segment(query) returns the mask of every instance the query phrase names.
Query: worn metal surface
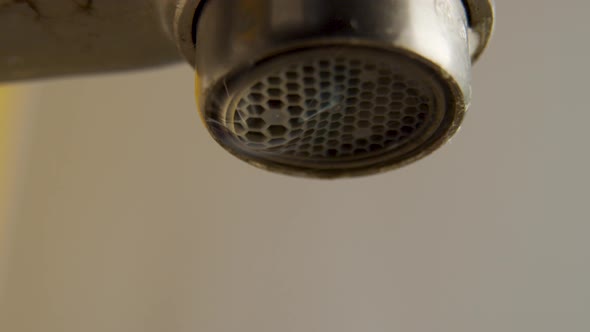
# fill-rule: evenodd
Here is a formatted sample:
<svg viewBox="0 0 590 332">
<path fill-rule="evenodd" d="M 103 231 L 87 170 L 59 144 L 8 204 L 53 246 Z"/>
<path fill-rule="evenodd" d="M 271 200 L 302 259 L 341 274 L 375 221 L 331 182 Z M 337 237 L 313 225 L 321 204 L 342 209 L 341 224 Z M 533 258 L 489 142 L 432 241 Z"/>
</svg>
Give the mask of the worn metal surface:
<svg viewBox="0 0 590 332">
<path fill-rule="evenodd" d="M 0 81 L 18 80 L 63 75 L 113 71 L 156 66 L 178 61 L 180 58 L 172 40 L 168 36 L 163 28 L 156 1 L 137 0 L 0 0 Z"/>
<path fill-rule="evenodd" d="M 174 43 L 189 63 L 194 64 L 196 48 L 193 39 L 193 16 L 203 0 L 0 0 L 0 81 L 122 70 L 155 66 L 178 61 L 180 57 Z M 469 9 L 472 29 L 478 42 L 472 49 L 475 60 L 485 49 L 493 28 L 493 0 L 463 0 Z"/>
<path fill-rule="evenodd" d="M 463 0 L 463 1 L 467 8 L 470 20 L 470 28 L 477 38 L 476 42 L 472 37 L 472 57 L 473 61 L 477 61 L 487 47 L 491 38 L 494 29 L 495 13 L 495 0 Z"/>
<path fill-rule="evenodd" d="M 161 8 L 161 12 L 166 29 L 173 35 L 181 52 L 187 61 L 194 66 L 196 53 L 199 47 L 197 42 L 196 48 L 193 39 L 194 28 L 193 24 L 194 14 L 199 7 L 208 0 L 159 0 L 158 3 Z M 469 14 L 472 37 L 471 53 L 473 61 L 477 61 L 487 47 L 493 31 L 494 25 L 494 0 L 462 0 L 466 7 Z"/>
<path fill-rule="evenodd" d="M 198 20 L 196 66 L 201 82 L 200 109 L 214 138 L 233 154 L 254 165 L 270 170 L 295 175 L 328 178 L 368 175 L 399 168 L 426 156 L 444 144 L 458 129 L 471 98 L 471 62 L 467 34 L 467 14 L 460 0 L 372 0 L 370 4 L 360 0 L 230 0 L 212 1 L 207 3 Z M 398 87 L 413 87 L 407 94 L 409 98 L 420 90 L 426 104 L 421 106 L 436 115 L 427 127 L 407 127 L 403 136 L 412 137 L 399 146 L 392 138 L 398 137 L 399 101 L 407 96 Z M 254 108 L 247 123 L 236 127 L 236 111 L 240 119 L 247 119 L 246 108 Z M 373 115 L 389 113 L 391 122 L 378 115 L 373 127 L 368 120 Z M 394 96 L 392 100 L 368 102 L 376 95 Z M 330 120 L 332 115 L 346 115 L 346 122 L 339 123 L 340 119 Z M 328 64 L 314 67 L 319 60 L 329 63 L 336 58 L 337 65 Z M 370 155 L 362 147 L 367 147 L 369 136 L 373 146 Z M 312 135 L 318 143 L 312 147 L 315 151 L 301 151 L 311 149 Z M 301 107 L 300 111 L 288 112 L 290 106 Z M 300 72 L 291 71 L 293 66 L 306 68 Z M 353 151 L 344 157 L 339 151 Z M 351 148 L 351 142 L 358 142 L 356 148 Z M 377 147 L 380 140 L 388 142 Z M 349 137 L 338 142 L 337 137 Z M 391 137 L 384 139 L 386 130 Z M 400 84 L 392 84 L 392 78 Z"/>
<path fill-rule="evenodd" d="M 158 6 L 162 22 L 167 32 L 176 43 L 178 49 L 187 62 L 195 67 L 195 54 L 196 50 L 194 30 L 194 24 L 198 19 L 198 9 L 205 4 L 207 0 L 157 0 Z"/>
</svg>

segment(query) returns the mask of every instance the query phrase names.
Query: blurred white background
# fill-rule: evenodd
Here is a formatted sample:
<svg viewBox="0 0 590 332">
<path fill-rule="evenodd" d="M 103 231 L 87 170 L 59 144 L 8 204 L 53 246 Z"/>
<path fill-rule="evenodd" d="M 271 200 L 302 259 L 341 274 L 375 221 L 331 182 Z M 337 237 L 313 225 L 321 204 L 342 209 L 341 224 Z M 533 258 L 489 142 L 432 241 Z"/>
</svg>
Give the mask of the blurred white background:
<svg viewBox="0 0 590 332">
<path fill-rule="evenodd" d="M 27 92 L 28 119 L 23 162 L 19 170 L 16 211 L 9 222 L 0 306 L 0 331 L 15 332 L 193 331 L 214 332 L 366 331 L 511 332 L 590 331 L 590 180 L 588 82 L 590 76 L 589 3 L 581 0 L 498 1 L 497 31 L 489 50 L 474 68 L 474 102 L 463 128 L 451 143 L 430 157 L 401 170 L 373 177 L 327 182 L 285 177 L 255 169 L 230 156 L 210 138 L 195 111 L 192 70 L 183 64 L 163 70 L 41 82 L 20 87 Z"/>
</svg>

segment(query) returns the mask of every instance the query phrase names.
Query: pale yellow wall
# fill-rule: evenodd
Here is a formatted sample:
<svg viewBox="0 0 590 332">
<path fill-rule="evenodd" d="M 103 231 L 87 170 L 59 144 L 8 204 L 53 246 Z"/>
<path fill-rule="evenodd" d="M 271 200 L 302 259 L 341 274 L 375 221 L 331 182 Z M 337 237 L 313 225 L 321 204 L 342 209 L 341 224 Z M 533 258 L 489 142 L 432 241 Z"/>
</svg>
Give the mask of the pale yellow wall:
<svg viewBox="0 0 590 332">
<path fill-rule="evenodd" d="M 13 211 L 15 199 L 13 170 L 15 170 L 15 157 L 17 148 L 15 140 L 16 134 L 20 129 L 16 127 L 17 123 L 17 109 L 21 106 L 17 101 L 17 90 L 10 88 L 0 86 L 0 300 L 4 294 L 4 280 L 6 268 L 6 260 L 9 255 L 10 243 L 12 237 L 9 233 L 10 224 L 9 220 Z"/>
<path fill-rule="evenodd" d="M 14 140 L 12 139 L 13 129 L 15 118 L 14 114 L 16 106 L 16 94 L 15 90 L 0 86 L 0 239 L 2 238 L 4 221 L 7 217 L 5 212 L 8 210 L 7 203 L 7 199 L 9 187 L 9 181 L 8 170 L 13 158 L 11 158 L 13 150 L 13 146 Z"/>
</svg>

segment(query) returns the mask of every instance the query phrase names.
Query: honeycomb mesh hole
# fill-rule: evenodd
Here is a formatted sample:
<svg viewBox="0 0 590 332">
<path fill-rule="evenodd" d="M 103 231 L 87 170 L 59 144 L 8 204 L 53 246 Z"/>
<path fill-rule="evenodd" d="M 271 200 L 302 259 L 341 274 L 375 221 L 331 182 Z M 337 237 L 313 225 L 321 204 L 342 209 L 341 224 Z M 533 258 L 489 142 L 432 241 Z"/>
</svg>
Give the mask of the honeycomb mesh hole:
<svg viewBox="0 0 590 332">
<path fill-rule="evenodd" d="M 424 142 L 439 128 L 445 115 L 446 95 L 439 83 L 425 67 L 405 57 L 380 52 L 334 49 L 336 50 L 303 51 L 281 57 L 279 62 L 260 66 L 240 87 L 226 111 L 227 127 L 235 149 L 257 158 L 301 165 L 345 165 L 353 161 L 366 160 L 376 156 L 402 154 Z"/>
</svg>

